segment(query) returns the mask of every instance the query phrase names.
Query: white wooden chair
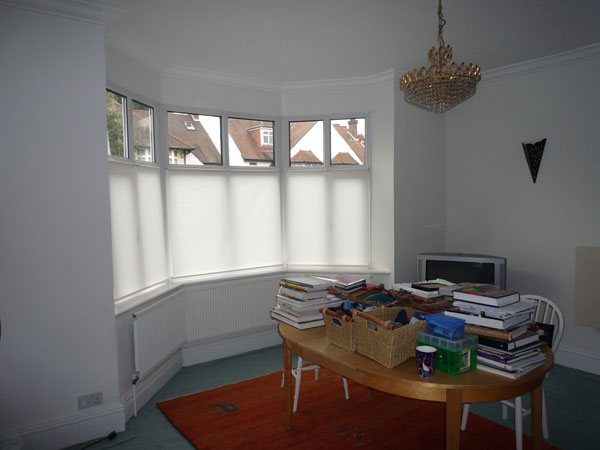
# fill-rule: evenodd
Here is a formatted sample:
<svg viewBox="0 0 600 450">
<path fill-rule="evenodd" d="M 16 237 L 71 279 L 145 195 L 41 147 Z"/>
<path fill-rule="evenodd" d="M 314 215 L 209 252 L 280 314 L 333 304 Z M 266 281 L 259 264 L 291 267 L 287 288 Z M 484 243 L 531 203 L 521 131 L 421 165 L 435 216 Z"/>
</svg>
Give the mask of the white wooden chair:
<svg viewBox="0 0 600 450">
<path fill-rule="evenodd" d="M 554 325 L 554 333 L 552 341 L 552 351 L 556 354 L 564 329 L 564 321 L 563 314 L 555 303 L 548 299 L 537 295 L 522 295 L 521 298 L 535 300 L 538 302 L 535 312 L 533 316 L 533 321 Z M 502 417 L 505 421 L 508 417 L 508 407 L 515 408 L 515 424 L 516 450 L 523 450 L 522 437 L 522 419 L 531 413 L 531 409 L 526 409 L 522 407 L 522 396 L 517 396 L 514 401 L 506 400 L 502 400 Z M 545 396 L 542 389 L 542 433 L 544 439 L 549 439 L 549 435 L 546 411 L 546 407 Z M 470 406 L 469 404 L 464 404 L 461 425 L 461 430 L 465 430 L 466 428 Z"/>
<path fill-rule="evenodd" d="M 297 368 L 292 368 L 291 372 L 292 376 L 296 379 L 294 397 L 293 412 L 296 412 L 298 403 L 301 381 L 302 376 L 302 372 L 306 371 L 315 370 L 315 380 L 318 380 L 318 374 L 320 366 L 314 364 L 305 366 L 303 364 L 304 362 L 302 357 L 298 357 Z M 343 376 L 343 386 L 346 400 L 350 399 L 349 398 L 347 379 Z M 282 382 L 281 386 L 283 389 L 285 381 L 284 374 L 282 374 Z"/>
</svg>

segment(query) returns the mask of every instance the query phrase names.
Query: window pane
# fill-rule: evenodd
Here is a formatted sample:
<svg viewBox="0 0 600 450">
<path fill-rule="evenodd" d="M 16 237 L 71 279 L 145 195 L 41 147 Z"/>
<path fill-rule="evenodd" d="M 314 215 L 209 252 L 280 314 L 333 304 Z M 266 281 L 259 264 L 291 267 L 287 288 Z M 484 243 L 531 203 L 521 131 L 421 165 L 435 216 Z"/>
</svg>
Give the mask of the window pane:
<svg viewBox="0 0 600 450">
<path fill-rule="evenodd" d="M 229 162 L 230 166 L 253 166 L 274 167 L 274 155 L 273 130 L 274 122 L 270 121 L 253 120 L 234 118 L 228 119 L 229 137 Z"/>
<path fill-rule="evenodd" d="M 331 165 L 365 165 L 365 118 L 352 118 L 348 119 L 331 120 Z"/>
<path fill-rule="evenodd" d="M 106 94 L 107 126 L 107 135 L 108 155 L 117 156 L 127 158 L 126 116 L 126 97 L 108 90 L 107 89 Z"/>
<path fill-rule="evenodd" d="M 323 121 L 299 121 L 289 123 L 290 151 L 290 166 L 294 167 L 299 166 L 322 166 L 324 161 L 323 152 Z"/>
<path fill-rule="evenodd" d="M 153 162 L 154 160 L 153 118 L 153 108 L 133 100 L 132 102 L 133 108 L 132 114 L 133 120 L 133 134 L 134 156 L 137 161 Z"/>
<path fill-rule="evenodd" d="M 168 138 L 169 164 L 174 165 L 222 165 L 221 148 L 221 118 L 217 116 L 211 116 L 174 112 L 168 112 Z"/>
</svg>

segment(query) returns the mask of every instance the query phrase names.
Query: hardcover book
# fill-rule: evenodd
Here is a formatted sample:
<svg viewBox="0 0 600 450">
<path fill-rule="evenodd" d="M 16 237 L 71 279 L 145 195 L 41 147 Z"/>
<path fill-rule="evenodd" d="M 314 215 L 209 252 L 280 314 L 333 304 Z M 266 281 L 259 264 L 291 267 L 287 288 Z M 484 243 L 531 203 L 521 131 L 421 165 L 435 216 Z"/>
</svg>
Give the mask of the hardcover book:
<svg viewBox="0 0 600 450">
<path fill-rule="evenodd" d="M 323 319 L 306 322 L 300 323 L 294 321 L 288 318 L 281 315 L 274 311 L 271 311 L 271 315 L 273 319 L 280 321 L 299 329 L 307 329 L 316 327 L 320 326 L 324 326 L 324 321 Z"/>
<path fill-rule="evenodd" d="M 503 330 L 472 324 L 465 324 L 465 332 L 466 332 L 480 336 L 485 336 L 506 341 L 514 340 L 528 331 L 528 328 L 531 322 L 526 322 L 504 330 Z"/>
<path fill-rule="evenodd" d="M 309 276 L 294 276 L 292 277 L 281 278 L 280 285 L 288 285 L 307 292 L 318 290 L 326 290 L 330 286 L 334 284 L 330 281 Z"/>
<path fill-rule="evenodd" d="M 530 317 L 530 313 L 528 312 L 514 315 L 504 319 L 490 318 L 466 313 L 462 311 L 445 310 L 443 314 L 463 319 L 468 324 L 480 325 L 483 326 L 501 330 L 505 330 L 520 323 L 528 321 Z"/>
<path fill-rule="evenodd" d="M 281 285 L 279 289 L 279 293 L 293 298 L 301 300 L 305 300 L 321 298 L 327 298 L 327 291 L 315 291 L 307 292 L 295 289 L 285 285 Z"/>
<path fill-rule="evenodd" d="M 513 350 L 517 348 L 522 347 L 528 344 L 539 341 L 539 335 L 535 332 L 527 332 L 520 336 L 514 341 L 506 341 L 483 336 L 479 336 L 479 344 L 504 350 Z"/>
<path fill-rule="evenodd" d="M 497 285 L 482 285 L 467 287 L 453 291 L 453 298 L 456 300 L 464 300 L 485 305 L 498 306 L 503 306 L 518 302 L 521 299 L 519 293 L 514 291 L 508 291 L 500 289 Z"/>
</svg>

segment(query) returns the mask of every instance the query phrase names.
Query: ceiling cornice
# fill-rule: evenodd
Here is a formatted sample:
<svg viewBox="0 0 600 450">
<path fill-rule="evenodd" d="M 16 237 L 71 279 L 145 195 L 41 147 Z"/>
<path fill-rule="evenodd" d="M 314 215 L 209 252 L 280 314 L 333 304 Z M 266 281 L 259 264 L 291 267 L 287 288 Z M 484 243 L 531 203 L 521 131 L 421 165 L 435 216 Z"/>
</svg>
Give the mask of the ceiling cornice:
<svg viewBox="0 0 600 450">
<path fill-rule="evenodd" d="M 169 65 L 163 73 L 166 76 L 186 79 L 190 79 L 195 81 L 206 82 L 225 85 L 225 86 L 246 88 L 270 92 L 281 92 L 281 84 L 237 75 L 229 73 L 224 73 L 203 69 L 192 67 L 176 65 Z"/>
<path fill-rule="evenodd" d="M 320 80 L 301 82 L 288 82 L 282 83 L 281 89 L 282 93 L 287 93 L 313 91 L 333 90 L 337 89 L 358 88 L 372 87 L 385 82 L 393 82 L 396 78 L 396 70 L 392 69 L 378 74 L 362 77 L 356 77 L 340 79 Z"/>
<path fill-rule="evenodd" d="M 377 74 L 363 77 L 354 77 L 350 78 L 276 83 L 229 73 L 223 73 L 189 66 L 171 65 L 165 68 L 155 63 L 155 58 L 143 48 L 121 34 L 110 30 L 107 34 L 107 43 L 133 59 L 143 64 L 162 76 L 173 77 L 236 87 L 253 89 L 261 91 L 287 93 L 320 91 L 353 88 L 370 87 L 387 82 L 395 82 L 404 71 L 393 69 Z M 592 58 L 600 57 L 600 42 L 577 49 L 537 59 L 482 72 L 482 83 L 517 76 Z M 84 3 L 73 0 L 59 0 L 68 3 Z M 0 4 L 9 2 L 0 0 Z M 27 1 L 36 4 L 34 0 Z"/>
<path fill-rule="evenodd" d="M 124 9 L 99 5 L 79 0 L 0 0 L 0 5 L 12 7 L 44 13 L 64 17 L 100 24 L 105 26 L 115 21 L 122 15 L 128 11 Z"/>
<path fill-rule="evenodd" d="M 482 72 L 482 82 L 493 81 L 522 75 L 577 62 L 599 57 L 600 55 L 600 42 L 584 47 L 545 57 Z"/>
</svg>

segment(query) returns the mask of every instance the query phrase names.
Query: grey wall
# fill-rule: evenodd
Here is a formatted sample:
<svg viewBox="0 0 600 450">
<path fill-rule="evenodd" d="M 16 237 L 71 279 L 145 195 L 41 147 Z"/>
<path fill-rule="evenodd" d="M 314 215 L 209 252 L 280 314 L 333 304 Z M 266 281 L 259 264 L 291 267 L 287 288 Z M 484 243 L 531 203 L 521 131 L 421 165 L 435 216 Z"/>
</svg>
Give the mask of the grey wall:
<svg viewBox="0 0 600 450">
<path fill-rule="evenodd" d="M 395 283 L 416 281 L 416 255 L 423 252 L 436 251 L 443 251 L 445 247 L 445 137 L 444 130 L 445 116 L 432 114 L 407 104 L 397 82 L 395 88 L 395 145 L 394 168 L 394 233 Z"/>
<path fill-rule="evenodd" d="M 574 325 L 574 268 L 575 246 L 600 246 L 600 158 L 599 143 L 600 91 L 595 87 L 600 73 L 600 60 L 596 58 L 519 76 L 481 83 L 475 97 L 446 115 L 447 154 L 446 213 L 448 251 L 486 253 L 507 257 L 507 288 L 527 293 L 545 296 L 555 301 L 565 314 L 566 330 L 557 360 L 561 363 L 598 372 L 600 368 L 600 330 Z M 537 181 L 533 184 L 520 143 L 537 141 L 548 138 Z"/>
<path fill-rule="evenodd" d="M 101 25 L 0 6 L 0 82 L 3 106 L 0 110 L 0 135 L 2 139 L 2 162 L 0 166 L 0 208 L 2 212 L 0 239 L 0 313 L 2 321 L 0 348 L 0 436 L 10 430 L 53 429 L 58 423 L 68 427 L 78 418 L 78 395 L 100 391 L 104 393 L 105 406 L 116 405 L 116 421 L 106 423 L 107 433 L 123 418 L 118 396 L 114 308 L 113 303 L 105 119 L 104 31 Z M 49 434 L 46 444 L 58 445 Z M 81 440 L 74 431 L 71 443 Z"/>
</svg>

